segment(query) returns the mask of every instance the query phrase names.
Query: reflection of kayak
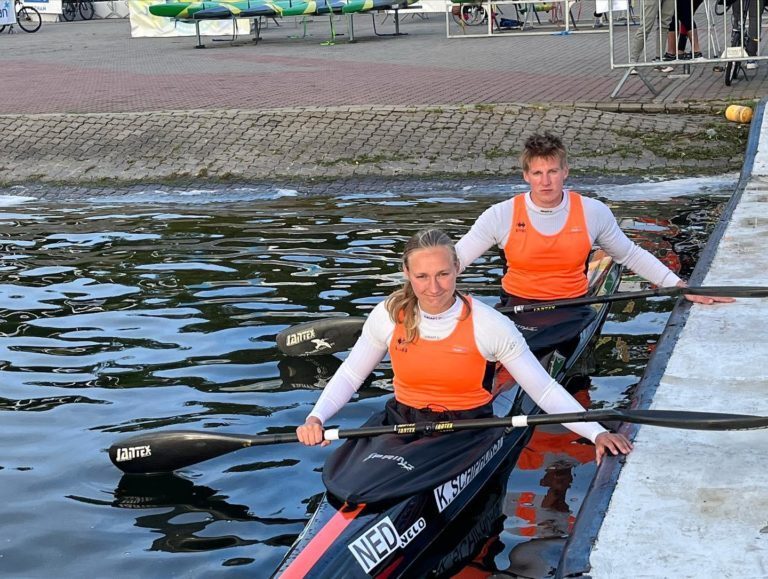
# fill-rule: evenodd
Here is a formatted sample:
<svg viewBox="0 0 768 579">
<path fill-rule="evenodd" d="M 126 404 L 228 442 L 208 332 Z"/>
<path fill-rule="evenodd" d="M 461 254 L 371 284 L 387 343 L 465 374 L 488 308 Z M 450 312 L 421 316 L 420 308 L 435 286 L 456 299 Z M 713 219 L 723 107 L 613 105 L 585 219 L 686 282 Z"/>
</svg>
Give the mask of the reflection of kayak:
<svg viewBox="0 0 768 579">
<path fill-rule="evenodd" d="M 282 561 L 276 575 L 284 577 L 424 576 L 439 567 L 447 572 L 449 567 L 458 569 L 477 554 L 484 542 L 480 536 L 472 548 L 457 542 L 465 539 L 472 522 L 456 526 L 481 499 L 492 481 L 513 464 L 530 437 L 529 428 L 511 428 L 492 431 L 467 431 L 444 435 L 406 438 L 389 435 L 346 442 L 330 456 L 323 470 L 323 478 L 328 490 L 308 524 Z M 560 381 L 583 353 L 591 339 L 599 330 L 608 312 L 607 304 L 594 305 L 594 315 L 581 330 L 576 344 L 568 343 L 573 352 L 567 357 L 556 349 L 540 356 L 541 363 Z M 510 379 L 502 380 L 500 371 L 494 390 L 494 413 L 499 416 L 540 412 L 530 398 Z M 613 293 L 618 286 L 621 268 L 601 252 L 590 264 L 590 294 Z"/>
<path fill-rule="evenodd" d="M 681 273 L 681 260 L 675 249 L 672 241 L 680 236 L 680 229 L 673 223 L 665 219 L 651 217 L 649 218 L 638 217 L 633 219 L 625 218 L 621 220 L 621 228 L 641 247 L 651 252 L 674 273 Z"/>
<path fill-rule="evenodd" d="M 294 389 L 323 389 L 342 363 L 340 359 L 333 356 L 327 355 L 325 356 L 307 357 L 303 358 L 289 357 L 282 358 L 278 363 L 278 368 L 283 388 Z"/>
<path fill-rule="evenodd" d="M 240 0 L 232 2 L 175 2 L 151 5 L 148 10 L 152 15 L 171 18 L 198 20 L 210 19 L 269 17 L 312 15 L 359 13 L 379 9 L 386 9 L 401 3 L 390 0 L 331 0 L 299 1 L 283 0 L 271 1 Z M 408 5 L 416 0 L 407 0 Z"/>
</svg>

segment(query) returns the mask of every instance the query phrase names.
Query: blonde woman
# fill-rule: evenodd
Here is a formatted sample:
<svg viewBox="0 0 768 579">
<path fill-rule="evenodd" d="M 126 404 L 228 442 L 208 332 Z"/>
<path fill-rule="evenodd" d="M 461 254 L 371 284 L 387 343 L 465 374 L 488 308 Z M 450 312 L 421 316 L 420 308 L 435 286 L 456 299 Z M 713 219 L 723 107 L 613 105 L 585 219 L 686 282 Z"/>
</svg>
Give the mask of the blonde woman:
<svg viewBox="0 0 768 579">
<path fill-rule="evenodd" d="M 492 398 L 488 388 L 489 364 L 501 363 L 543 411 L 550 413 L 579 412 L 584 409 L 559 383 L 549 376 L 530 350 L 523 337 L 510 320 L 489 306 L 456 291 L 459 262 L 455 248 L 449 237 L 437 228 L 417 233 L 407 242 L 403 256 L 404 285 L 373 309 L 364 326 L 361 336 L 348 357 L 328 384 L 303 425 L 296 429 L 299 440 L 306 445 L 329 444 L 323 441 L 323 425 L 351 399 L 365 379 L 388 352 L 392 362 L 394 395 L 379 418 L 381 424 L 386 424 L 478 418 L 492 415 Z M 633 446 L 623 435 L 608 432 L 597 423 L 574 423 L 565 426 L 595 444 L 598 465 L 605 454 L 629 453 Z"/>
</svg>

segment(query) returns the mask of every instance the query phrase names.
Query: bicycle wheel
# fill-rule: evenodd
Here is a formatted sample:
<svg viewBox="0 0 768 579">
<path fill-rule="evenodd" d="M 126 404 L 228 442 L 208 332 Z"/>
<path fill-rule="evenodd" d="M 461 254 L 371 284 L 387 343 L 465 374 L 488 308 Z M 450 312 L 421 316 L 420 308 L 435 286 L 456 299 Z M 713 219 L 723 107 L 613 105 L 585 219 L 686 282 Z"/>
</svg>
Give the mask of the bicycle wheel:
<svg viewBox="0 0 768 579">
<path fill-rule="evenodd" d="M 459 15 L 454 14 L 454 19 L 460 24 L 471 26 L 482 24 L 485 20 L 486 16 L 486 11 L 482 5 L 462 4 L 461 6 Z"/>
<path fill-rule="evenodd" d="M 91 20 L 94 15 L 94 6 L 92 2 L 88 1 L 83 1 L 85 2 L 80 2 L 79 7 L 79 12 L 83 20 Z"/>
<path fill-rule="evenodd" d="M 72 21 L 76 18 L 77 12 L 77 7 L 74 1 L 64 1 L 62 8 L 62 16 L 65 21 Z"/>
<path fill-rule="evenodd" d="M 23 6 L 17 13 L 17 22 L 21 29 L 29 33 L 34 33 L 41 27 L 42 19 L 40 14 L 37 9 L 27 6 Z"/>
</svg>

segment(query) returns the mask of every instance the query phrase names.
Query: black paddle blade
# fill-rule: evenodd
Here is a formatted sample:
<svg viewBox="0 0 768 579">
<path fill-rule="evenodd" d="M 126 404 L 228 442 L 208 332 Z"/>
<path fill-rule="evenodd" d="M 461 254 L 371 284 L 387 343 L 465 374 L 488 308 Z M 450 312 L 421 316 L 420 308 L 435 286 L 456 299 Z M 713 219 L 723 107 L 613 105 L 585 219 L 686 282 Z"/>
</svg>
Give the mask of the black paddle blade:
<svg viewBox="0 0 768 579">
<path fill-rule="evenodd" d="M 701 412 L 665 410 L 626 410 L 617 412 L 618 416 L 613 419 L 633 423 L 672 428 L 700 430 L 737 430 L 760 429 L 768 428 L 768 417 L 764 416 Z"/>
<path fill-rule="evenodd" d="M 720 297 L 749 298 L 763 298 L 768 297 L 768 287 L 762 286 L 710 286 L 708 287 L 698 287 L 680 288 L 681 293 L 693 295 Z"/>
<path fill-rule="evenodd" d="M 213 433 L 189 431 L 167 431 L 138 435 L 112 445 L 109 449 L 109 455 L 114 465 L 125 473 L 136 474 L 144 474 L 169 472 L 250 446 L 251 442 L 249 438 L 235 435 L 217 435 Z"/>
<path fill-rule="evenodd" d="M 289 356 L 301 357 L 306 356 L 326 355 L 347 350 L 354 345 L 361 333 L 365 318 L 359 317 L 349 317 L 345 318 L 332 318 L 309 321 L 286 329 L 277 334 L 276 341 L 279 350 Z"/>
</svg>

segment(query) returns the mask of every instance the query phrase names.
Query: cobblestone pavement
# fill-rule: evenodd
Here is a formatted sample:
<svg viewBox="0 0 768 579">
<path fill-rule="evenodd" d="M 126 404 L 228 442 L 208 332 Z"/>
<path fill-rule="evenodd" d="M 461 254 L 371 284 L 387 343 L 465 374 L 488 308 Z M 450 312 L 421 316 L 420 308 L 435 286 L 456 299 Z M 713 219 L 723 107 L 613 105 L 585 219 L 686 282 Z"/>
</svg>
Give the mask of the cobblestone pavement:
<svg viewBox="0 0 768 579">
<path fill-rule="evenodd" d="M 153 180 L 306 181 L 355 177 L 410 177 L 506 175 L 516 172 L 521 140 L 534 131 L 549 130 L 561 133 L 570 146 L 572 169 L 590 173 L 631 173 L 647 175 L 723 172 L 740 169 L 742 151 L 733 138 L 746 137 L 746 126 L 732 125 L 714 115 L 622 113 L 578 108 L 505 105 L 475 107 L 349 107 L 247 111 L 210 111 L 94 114 L 8 115 L 0 117 L 0 158 L 5 160 L 0 168 L 0 181 L 11 182 L 45 181 L 70 184 L 79 183 L 106 184 L 113 180 L 128 182 Z"/>
<path fill-rule="evenodd" d="M 759 99 L 768 89 L 765 66 L 748 82 L 741 80 L 728 89 L 709 66 L 694 66 L 690 79 L 654 78 L 661 93 L 655 98 L 640 81 L 632 77 L 615 101 L 608 97 L 623 73 L 610 70 L 606 34 L 447 39 L 442 15 L 404 20 L 405 36 L 376 37 L 365 14 L 355 19 L 356 44 L 341 40 L 333 46 L 319 45 L 327 35 L 327 20 L 310 23 L 306 38 L 289 38 L 302 30 L 289 21 L 264 31 L 262 42 L 214 43 L 207 38 L 208 50 L 194 50 L 195 38 L 131 39 L 128 20 L 45 24 L 37 34 L 0 35 L 3 72 L 0 95 L 0 184 L 39 182 L 66 184 L 124 184 L 145 181 L 316 181 L 353 178 L 462 177 L 515 174 L 518 170 L 515 158 L 526 135 L 545 128 L 562 134 L 571 148 L 573 168 L 590 173 L 636 173 L 660 175 L 738 170 L 747 129 L 723 120 L 722 110 L 730 99 Z"/>
</svg>

